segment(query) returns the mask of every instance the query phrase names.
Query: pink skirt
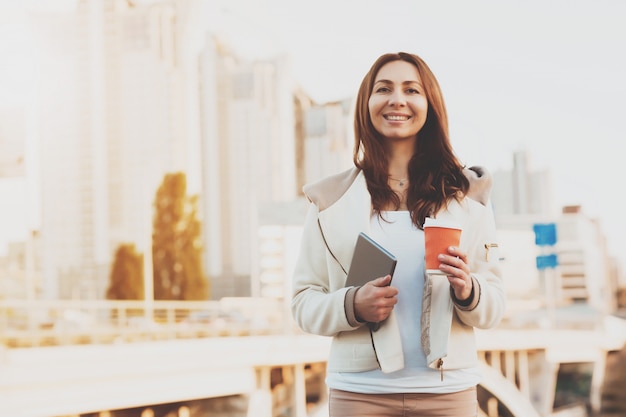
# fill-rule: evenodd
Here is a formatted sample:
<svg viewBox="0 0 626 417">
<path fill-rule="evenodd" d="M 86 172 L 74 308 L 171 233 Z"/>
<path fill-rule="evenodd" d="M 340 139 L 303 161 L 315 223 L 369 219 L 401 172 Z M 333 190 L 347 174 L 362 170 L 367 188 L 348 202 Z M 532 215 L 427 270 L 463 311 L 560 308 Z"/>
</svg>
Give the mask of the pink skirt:
<svg viewBox="0 0 626 417">
<path fill-rule="evenodd" d="M 329 417 L 464 417 L 477 417 L 478 411 L 477 391 L 475 386 L 471 388 L 460 392 L 441 394 L 420 393 L 392 394 L 363 394 L 331 389 L 329 395 Z"/>
</svg>

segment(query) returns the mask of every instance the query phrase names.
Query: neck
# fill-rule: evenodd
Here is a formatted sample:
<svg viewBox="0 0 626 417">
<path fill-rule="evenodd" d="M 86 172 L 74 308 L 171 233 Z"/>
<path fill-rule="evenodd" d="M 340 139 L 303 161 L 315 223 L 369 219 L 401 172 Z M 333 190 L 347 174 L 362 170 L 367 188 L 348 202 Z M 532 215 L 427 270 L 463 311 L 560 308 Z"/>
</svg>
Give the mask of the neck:
<svg viewBox="0 0 626 417">
<path fill-rule="evenodd" d="M 388 173 L 389 177 L 396 179 L 408 179 L 408 163 L 410 158 L 403 158 L 401 161 L 400 158 L 390 159 L 388 166 Z"/>
<path fill-rule="evenodd" d="M 388 162 L 388 175 L 393 178 L 398 179 L 403 179 L 408 178 L 408 168 L 409 162 L 413 155 L 414 150 L 412 141 L 403 141 L 401 142 L 396 142 L 391 144 L 390 155 Z"/>
</svg>

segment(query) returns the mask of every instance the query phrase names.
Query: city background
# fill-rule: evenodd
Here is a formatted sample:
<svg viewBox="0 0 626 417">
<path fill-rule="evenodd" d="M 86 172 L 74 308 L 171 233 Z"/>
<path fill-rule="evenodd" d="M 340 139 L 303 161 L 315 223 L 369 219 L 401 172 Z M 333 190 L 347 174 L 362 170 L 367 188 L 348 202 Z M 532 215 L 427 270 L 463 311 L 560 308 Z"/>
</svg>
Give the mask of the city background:
<svg viewBox="0 0 626 417">
<path fill-rule="evenodd" d="M 0 300 L 54 302 L 59 300 L 99 302 L 108 299 L 144 299 L 139 296 L 110 296 L 117 251 L 124 245 L 143 263 L 138 270 L 146 278 L 159 271 L 153 252 L 158 196 L 172 178 L 185 205 L 188 230 L 198 226 L 190 240 L 198 277 L 208 283 L 193 294 L 168 282 L 146 279 L 140 285 L 157 299 L 227 301 L 259 299 L 273 300 L 287 318 L 291 275 L 307 203 L 300 190 L 304 184 L 351 167 L 353 101 L 362 76 L 380 53 L 404 50 L 422 55 L 439 78 L 449 110 L 452 144 L 466 165 L 484 165 L 494 176 L 492 202 L 501 239 L 505 283 L 510 302 L 507 320 L 548 322 L 551 315 L 516 316 L 518 310 L 583 305 L 600 314 L 619 314 L 626 305 L 626 222 L 620 208 L 619 169 L 626 147 L 621 116 L 624 111 L 626 35 L 621 27 L 626 9 L 619 1 L 489 2 L 353 1 L 337 2 L 166 0 L 77 0 L 9 2 L 0 2 Z M 549 245 L 537 244 L 536 226 L 554 226 L 557 235 Z M 547 269 L 537 263 L 550 254 L 558 261 Z M 156 295 L 167 287 L 168 296 Z"/>
</svg>

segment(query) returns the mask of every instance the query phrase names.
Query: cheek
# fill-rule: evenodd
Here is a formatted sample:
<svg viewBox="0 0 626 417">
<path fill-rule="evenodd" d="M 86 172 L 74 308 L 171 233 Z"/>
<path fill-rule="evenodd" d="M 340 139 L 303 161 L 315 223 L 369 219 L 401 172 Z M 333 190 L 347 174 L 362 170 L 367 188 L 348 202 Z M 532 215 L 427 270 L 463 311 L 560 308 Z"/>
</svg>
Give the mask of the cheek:
<svg viewBox="0 0 626 417">
<path fill-rule="evenodd" d="M 368 108 L 370 117 L 373 119 L 380 107 L 380 101 L 373 97 L 370 97 L 369 101 L 368 102 Z"/>
<path fill-rule="evenodd" d="M 423 112 L 426 114 L 427 114 L 429 109 L 429 104 L 425 97 L 421 103 L 421 107 Z"/>
<path fill-rule="evenodd" d="M 426 119 L 426 118 L 428 111 L 428 102 L 424 99 L 425 100 L 420 100 L 413 103 L 412 107 L 415 114 L 419 115 L 420 118 Z"/>
</svg>

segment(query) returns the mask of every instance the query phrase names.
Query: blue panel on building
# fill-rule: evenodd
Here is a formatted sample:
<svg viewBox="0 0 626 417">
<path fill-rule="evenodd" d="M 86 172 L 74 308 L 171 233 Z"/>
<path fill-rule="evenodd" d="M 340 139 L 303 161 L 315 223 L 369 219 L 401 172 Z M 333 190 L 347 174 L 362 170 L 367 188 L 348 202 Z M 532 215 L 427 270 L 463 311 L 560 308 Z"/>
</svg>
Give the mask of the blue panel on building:
<svg viewBox="0 0 626 417">
<path fill-rule="evenodd" d="M 543 246 L 550 246 L 555 244 L 557 240 L 556 225 L 555 223 L 547 223 L 543 224 L 534 224 L 533 228 L 535 235 L 535 241 L 536 245 Z"/>
<path fill-rule="evenodd" d="M 536 265 L 537 269 L 541 270 L 549 268 L 555 268 L 558 264 L 558 259 L 556 254 L 550 254 L 548 255 L 540 255 L 536 257 Z"/>
</svg>

